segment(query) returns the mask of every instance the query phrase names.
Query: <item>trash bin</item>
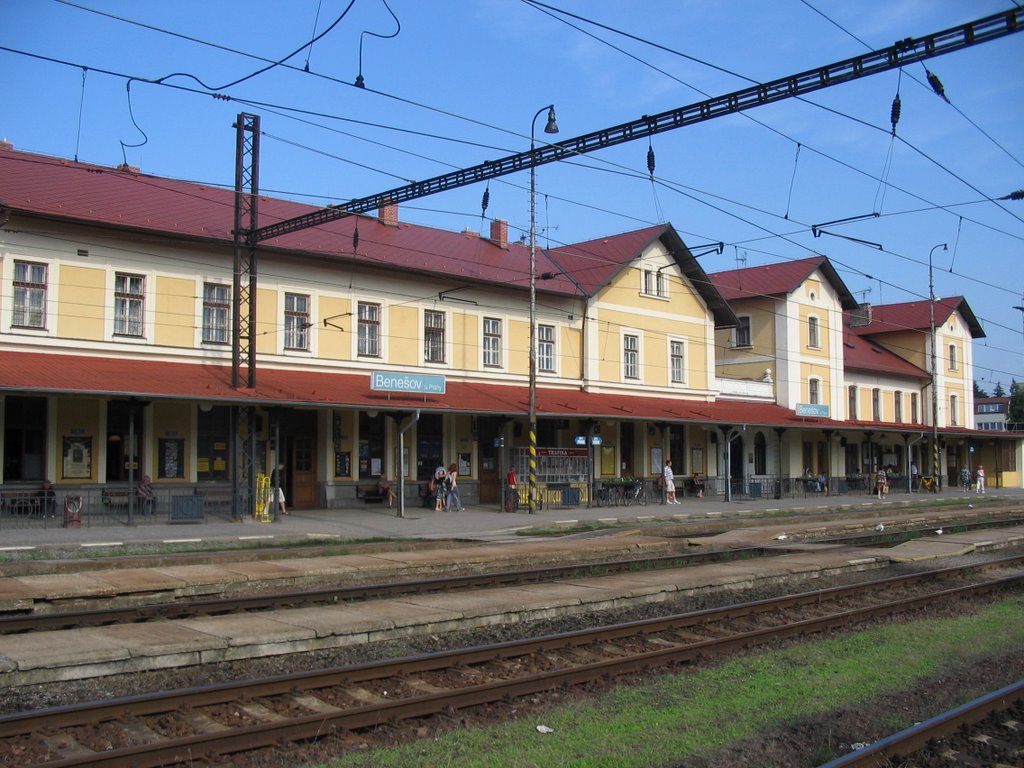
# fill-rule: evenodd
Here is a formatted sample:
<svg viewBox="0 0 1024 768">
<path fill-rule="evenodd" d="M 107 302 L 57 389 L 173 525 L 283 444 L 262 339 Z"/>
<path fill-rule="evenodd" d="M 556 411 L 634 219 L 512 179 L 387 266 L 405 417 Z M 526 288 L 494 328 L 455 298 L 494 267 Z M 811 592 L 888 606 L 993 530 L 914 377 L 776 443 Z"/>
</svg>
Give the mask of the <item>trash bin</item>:
<svg viewBox="0 0 1024 768">
<path fill-rule="evenodd" d="M 67 496 L 64 503 L 63 522 L 63 527 L 68 528 L 81 528 L 81 518 L 82 496 Z"/>
<path fill-rule="evenodd" d="M 774 486 L 774 498 L 777 500 L 782 498 L 782 486 L 781 479 L 776 479 Z"/>
</svg>

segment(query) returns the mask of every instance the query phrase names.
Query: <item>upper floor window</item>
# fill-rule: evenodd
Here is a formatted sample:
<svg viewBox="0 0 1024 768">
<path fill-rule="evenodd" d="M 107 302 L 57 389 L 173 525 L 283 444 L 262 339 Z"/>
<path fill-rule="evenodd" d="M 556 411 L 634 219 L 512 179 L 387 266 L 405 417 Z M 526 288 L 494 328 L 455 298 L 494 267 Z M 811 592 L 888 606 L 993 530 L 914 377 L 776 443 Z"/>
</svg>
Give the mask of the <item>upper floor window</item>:
<svg viewBox="0 0 1024 768">
<path fill-rule="evenodd" d="M 894 418 L 897 423 L 903 423 L 903 393 L 897 390 L 894 394 Z"/>
<path fill-rule="evenodd" d="M 751 320 L 750 316 L 738 316 L 738 323 L 734 333 L 734 347 L 747 347 L 751 346 Z"/>
<path fill-rule="evenodd" d="M 643 273 L 643 293 L 650 296 L 667 297 L 667 280 L 661 269 L 654 270 L 650 269 L 645 269 Z"/>
<path fill-rule="evenodd" d="M 950 425 L 955 426 L 959 424 L 959 401 L 957 395 L 950 395 Z"/>
<path fill-rule="evenodd" d="M 685 347 L 683 341 L 670 341 L 670 375 L 672 383 L 685 383 Z"/>
<path fill-rule="evenodd" d="M 958 370 L 957 348 L 955 344 L 949 344 L 949 370 Z"/>
<path fill-rule="evenodd" d="M 848 418 L 855 421 L 858 417 L 858 388 L 854 385 L 850 385 L 848 388 Z"/>
<path fill-rule="evenodd" d="M 918 410 L 919 402 L 919 398 L 918 393 L 911 392 L 911 423 L 919 423 L 919 414 Z"/>
<path fill-rule="evenodd" d="M 808 317 L 808 347 L 817 349 L 820 348 L 819 325 L 818 317 L 813 316 Z"/>
<path fill-rule="evenodd" d="M 489 367 L 500 367 L 502 363 L 502 321 L 497 318 L 484 317 L 483 322 L 483 365 Z"/>
<path fill-rule="evenodd" d="M 358 356 L 380 357 L 380 305 L 375 303 L 358 302 L 357 311 L 358 334 L 357 347 Z"/>
<path fill-rule="evenodd" d="M 623 336 L 623 374 L 625 378 L 635 379 L 639 378 L 639 336 L 631 334 L 627 334 Z"/>
<path fill-rule="evenodd" d="M 120 335 L 142 337 L 144 325 L 145 283 L 145 276 L 121 273 L 115 274 L 114 333 Z"/>
<path fill-rule="evenodd" d="M 230 307 L 229 286 L 220 284 L 204 283 L 203 300 L 202 341 L 209 343 L 225 343 L 229 342 L 230 316 Z"/>
<path fill-rule="evenodd" d="M 308 295 L 285 293 L 285 314 L 284 318 L 285 332 L 284 345 L 286 349 L 305 351 L 309 349 L 309 330 L 311 326 L 310 315 L 310 299 Z"/>
<path fill-rule="evenodd" d="M 16 261 L 14 267 L 14 295 L 12 324 L 19 327 L 44 328 L 46 316 L 47 266 L 44 264 Z"/>
<path fill-rule="evenodd" d="M 547 372 L 555 372 L 555 330 L 554 326 L 548 325 L 537 325 L 537 364 L 539 370 Z"/>
<path fill-rule="evenodd" d="M 432 363 L 445 363 L 445 313 L 434 310 L 424 310 L 424 361 Z"/>
<path fill-rule="evenodd" d="M 820 379 L 812 378 L 808 382 L 809 392 L 808 390 L 810 404 L 818 404 L 821 402 L 820 387 L 821 384 Z"/>
<path fill-rule="evenodd" d="M 872 391 L 872 421 L 881 421 L 881 390 L 875 387 Z"/>
</svg>

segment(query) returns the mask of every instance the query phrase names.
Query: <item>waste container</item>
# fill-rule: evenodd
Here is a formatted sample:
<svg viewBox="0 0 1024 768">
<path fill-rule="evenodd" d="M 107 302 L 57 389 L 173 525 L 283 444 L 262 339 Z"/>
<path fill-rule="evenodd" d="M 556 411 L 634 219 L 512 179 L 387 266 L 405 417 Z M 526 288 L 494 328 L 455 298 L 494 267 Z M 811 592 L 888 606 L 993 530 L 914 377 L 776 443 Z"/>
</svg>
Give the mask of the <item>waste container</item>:
<svg viewBox="0 0 1024 768">
<path fill-rule="evenodd" d="M 781 479 L 776 479 L 774 486 L 774 499 L 778 500 L 782 498 L 782 486 Z"/>
<path fill-rule="evenodd" d="M 81 520 L 82 496 L 67 496 L 64 503 L 63 520 L 63 527 L 68 528 L 81 528 Z"/>
</svg>

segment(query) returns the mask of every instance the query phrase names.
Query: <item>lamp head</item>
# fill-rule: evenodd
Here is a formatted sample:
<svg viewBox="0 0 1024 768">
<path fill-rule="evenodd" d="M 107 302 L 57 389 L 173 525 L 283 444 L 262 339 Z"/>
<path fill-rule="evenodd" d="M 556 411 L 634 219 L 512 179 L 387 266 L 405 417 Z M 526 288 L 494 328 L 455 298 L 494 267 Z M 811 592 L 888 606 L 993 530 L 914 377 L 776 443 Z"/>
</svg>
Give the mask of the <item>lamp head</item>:
<svg viewBox="0 0 1024 768">
<path fill-rule="evenodd" d="M 550 134 L 555 134 L 559 132 L 559 129 L 557 125 L 554 106 L 553 105 L 548 108 L 548 114 L 547 123 L 544 129 L 544 132 Z"/>
</svg>

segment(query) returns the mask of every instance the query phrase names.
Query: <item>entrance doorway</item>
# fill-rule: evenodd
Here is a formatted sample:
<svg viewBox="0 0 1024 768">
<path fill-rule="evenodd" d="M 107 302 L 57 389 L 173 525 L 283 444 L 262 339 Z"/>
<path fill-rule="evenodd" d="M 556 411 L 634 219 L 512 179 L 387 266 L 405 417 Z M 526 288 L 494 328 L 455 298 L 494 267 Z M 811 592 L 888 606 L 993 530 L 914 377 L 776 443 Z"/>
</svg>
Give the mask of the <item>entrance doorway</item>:
<svg viewBox="0 0 1024 768">
<path fill-rule="evenodd" d="M 316 456 L 317 433 L 316 414 L 311 411 L 288 410 L 280 413 L 279 431 L 281 443 L 280 459 L 285 465 L 285 477 L 283 482 L 286 497 L 290 506 L 299 509 L 308 509 L 316 506 L 318 498 L 317 489 Z"/>
<path fill-rule="evenodd" d="M 477 423 L 479 462 L 479 499 L 481 503 L 497 503 L 500 497 L 501 483 L 503 479 L 500 475 L 500 454 L 501 448 L 495 445 L 502 434 L 505 422 L 505 418 L 485 417 L 479 417 Z"/>
</svg>

